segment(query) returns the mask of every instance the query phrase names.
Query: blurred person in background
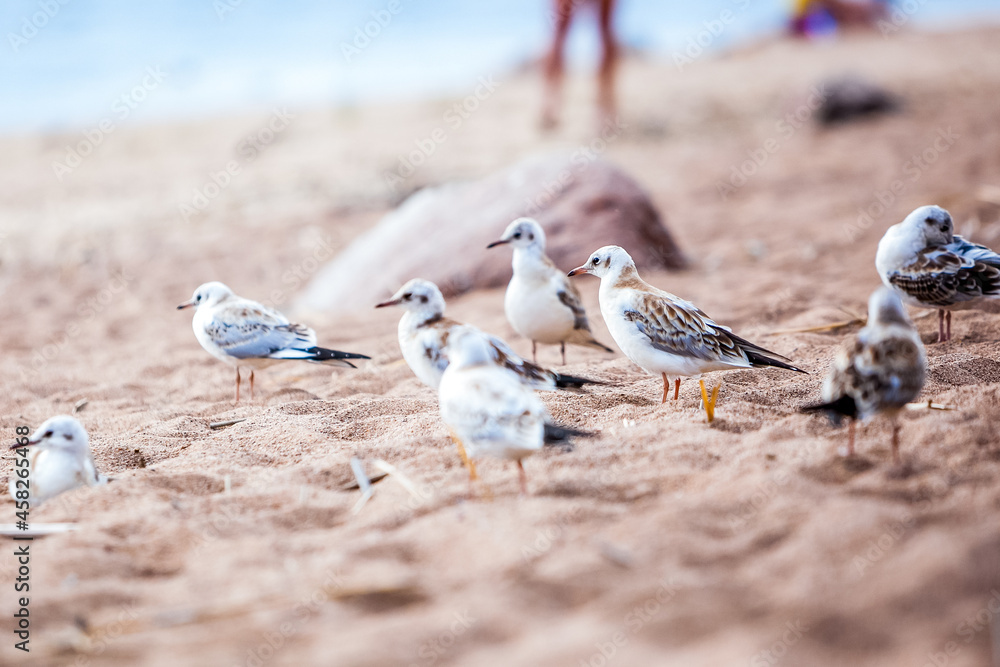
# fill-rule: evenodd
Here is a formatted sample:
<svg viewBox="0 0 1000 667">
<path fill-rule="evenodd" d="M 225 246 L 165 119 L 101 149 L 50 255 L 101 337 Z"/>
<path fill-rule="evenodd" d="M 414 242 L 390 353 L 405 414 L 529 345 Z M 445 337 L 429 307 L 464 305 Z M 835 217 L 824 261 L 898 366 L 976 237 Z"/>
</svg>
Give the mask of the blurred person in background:
<svg viewBox="0 0 1000 667">
<path fill-rule="evenodd" d="M 552 45 L 545 59 L 545 95 L 541 121 L 542 128 L 548 130 L 558 126 L 560 109 L 562 105 L 562 92 L 565 64 L 563 55 L 567 35 L 574 12 L 586 5 L 592 5 L 596 11 L 602 48 L 602 56 L 598 74 L 598 98 L 599 124 L 603 125 L 616 115 L 614 80 L 618 50 L 614 34 L 613 21 L 616 0 L 552 0 L 553 8 L 550 15 L 554 28 Z"/>
</svg>

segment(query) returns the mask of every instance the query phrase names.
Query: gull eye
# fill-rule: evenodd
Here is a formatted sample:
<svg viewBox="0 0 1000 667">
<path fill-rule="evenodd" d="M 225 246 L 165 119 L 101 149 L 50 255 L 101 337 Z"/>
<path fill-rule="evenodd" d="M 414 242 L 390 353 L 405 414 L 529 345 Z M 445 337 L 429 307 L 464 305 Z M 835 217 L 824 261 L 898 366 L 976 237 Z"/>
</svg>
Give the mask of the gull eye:
<svg viewBox="0 0 1000 667">
<path fill-rule="evenodd" d="M 513 238 L 516 239 L 520 239 L 522 235 L 521 232 L 516 232 L 513 234 Z"/>
<path fill-rule="evenodd" d="M 43 434 L 43 438 L 49 438 L 53 436 L 53 431 L 49 430 Z"/>
<path fill-rule="evenodd" d="M 402 298 L 404 299 L 402 300 L 409 300 L 412 298 L 412 294 L 410 293 L 405 293 Z"/>
<path fill-rule="evenodd" d="M 935 222 L 935 220 L 933 218 L 929 217 L 925 219 L 925 224 L 929 224 L 928 225 L 936 223 Z"/>
<path fill-rule="evenodd" d="M 598 265 L 600 260 L 599 259 L 596 255 L 592 260 L 592 264 L 595 266 L 597 266 Z"/>
</svg>

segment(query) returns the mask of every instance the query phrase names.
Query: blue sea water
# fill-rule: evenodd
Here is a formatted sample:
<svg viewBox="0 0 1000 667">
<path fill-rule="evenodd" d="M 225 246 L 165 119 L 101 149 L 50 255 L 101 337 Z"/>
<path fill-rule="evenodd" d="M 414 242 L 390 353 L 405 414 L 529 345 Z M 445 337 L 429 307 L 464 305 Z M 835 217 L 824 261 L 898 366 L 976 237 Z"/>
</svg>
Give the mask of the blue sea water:
<svg viewBox="0 0 1000 667">
<path fill-rule="evenodd" d="M 301 108 L 467 91 L 480 76 L 498 75 L 545 51 L 551 25 L 549 0 L 348 0 L 176 0 L 169 2 L 122 0 L 5 0 L 0 6 L 0 132 L 87 127 L 109 117 L 129 122 L 147 122 L 285 105 Z M 698 2 L 659 0 L 618 0 L 617 29 L 625 43 L 668 58 L 728 9 L 735 17 L 709 47 L 717 50 L 783 29 L 790 0 L 702 0 Z M 913 7 L 912 24 L 931 29 L 1000 18 L 1000 0 L 904 0 Z M 593 62 L 597 52 L 595 30 L 576 28 L 570 39 L 571 63 Z M 593 22 L 590 15 L 578 18 L 576 23 Z M 148 72 L 160 71 L 159 81 Z"/>
</svg>

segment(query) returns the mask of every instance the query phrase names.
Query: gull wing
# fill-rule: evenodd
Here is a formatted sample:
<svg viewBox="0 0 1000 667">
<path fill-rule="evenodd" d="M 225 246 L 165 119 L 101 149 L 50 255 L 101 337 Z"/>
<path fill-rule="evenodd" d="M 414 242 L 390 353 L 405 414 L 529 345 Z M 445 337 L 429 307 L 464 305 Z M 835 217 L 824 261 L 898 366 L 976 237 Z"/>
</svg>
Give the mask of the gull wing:
<svg viewBox="0 0 1000 667">
<path fill-rule="evenodd" d="M 303 358 L 311 356 L 307 350 L 316 346 L 315 334 L 311 329 L 302 325 L 290 323 L 283 315 L 256 303 L 246 301 L 225 305 L 215 310 L 210 321 L 205 324 L 205 330 L 213 342 L 229 355 L 237 359 L 264 358 L 283 352 L 281 358 L 290 358 L 287 353 L 301 350 Z"/>
<path fill-rule="evenodd" d="M 1000 256 L 984 246 L 971 243 L 957 235 L 952 243 L 942 248 L 928 248 L 920 252 L 912 263 L 888 275 L 888 279 L 891 284 L 919 302 L 931 306 L 945 307 L 982 297 L 1000 296 Z"/>
<path fill-rule="evenodd" d="M 683 357 L 691 357 L 707 361 L 716 360 L 740 366 L 749 365 L 749 360 L 737 341 L 726 328 L 716 324 L 704 313 L 688 302 L 670 299 L 666 295 L 640 293 L 624 311 L 624 317 L 635 325 L 639 332 L 648 338 L 650 345 L 659 350 Z"/>
</svg>

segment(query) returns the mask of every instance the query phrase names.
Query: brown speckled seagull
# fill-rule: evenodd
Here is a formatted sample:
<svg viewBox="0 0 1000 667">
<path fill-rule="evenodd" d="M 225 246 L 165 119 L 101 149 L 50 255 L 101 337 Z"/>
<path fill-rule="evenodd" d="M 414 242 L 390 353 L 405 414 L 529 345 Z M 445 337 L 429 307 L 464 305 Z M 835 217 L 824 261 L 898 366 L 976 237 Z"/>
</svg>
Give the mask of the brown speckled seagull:
<svg viewBox="0 0 1000 667">
<path fill-rule="evenodd" d="M 570 276 L 587 272 L 601 278 L 599 297 L 602 314 L 613 338 L 626 356 L 649 373 L 661 375 L 663 380 L 662 402 L 666 402 L 670 379 L 675 381 L 674 400 L 678 397 L 681 377 L 698 377 L 705 372 L 769 366 L 797 372 L 805 372 L 781 360 L 785 358 L 736 336 L 729 328 L 717 324 L 693 304 L 644 282 L 639 276 L 631 256 L 619 246 L 606 246 L 593 253 L 586 263 L 570 272 Z M 710 397 L 702 380 L 701 390 L 708 421 L 712 422 L 719 386 L 714 387 Z"/>
</svg>

